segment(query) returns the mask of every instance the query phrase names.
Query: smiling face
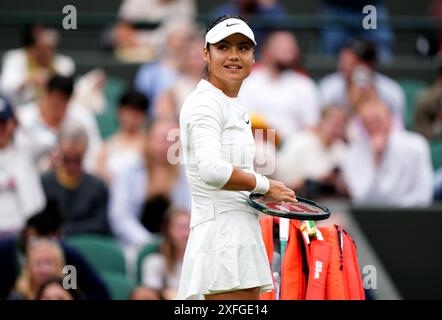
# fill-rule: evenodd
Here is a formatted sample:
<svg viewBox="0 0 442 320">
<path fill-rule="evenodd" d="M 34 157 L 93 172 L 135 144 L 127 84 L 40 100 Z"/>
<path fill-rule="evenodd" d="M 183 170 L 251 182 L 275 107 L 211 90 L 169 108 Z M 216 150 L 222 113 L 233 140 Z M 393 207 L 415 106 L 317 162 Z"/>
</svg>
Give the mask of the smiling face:
<svg viewBox="0 0 442 320">
<path fill-rule="evenodd" d="M 208 65 L 209 81 L 218 88 L 226 92 L 226 88 L 233 86 L 239 89 L 243 80 L 250 74 L 254 62 L 253 53 L 253 44 L 251 40 L 242 34 L 236 33 L 216 43 L 204 49 L 204 58 Z"/>
</svg>

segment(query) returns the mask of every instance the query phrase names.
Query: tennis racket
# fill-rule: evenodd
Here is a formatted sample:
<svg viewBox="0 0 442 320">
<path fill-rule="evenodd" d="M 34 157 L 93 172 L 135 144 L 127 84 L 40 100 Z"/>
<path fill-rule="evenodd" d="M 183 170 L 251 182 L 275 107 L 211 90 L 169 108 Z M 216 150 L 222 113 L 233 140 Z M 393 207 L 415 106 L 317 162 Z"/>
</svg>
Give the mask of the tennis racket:
<svg viewBox="0 0 442 320">
<path fill-rule="evenodd" d="M 303 220 L 324 220 L 330 217 L 330 210 L 326 207 L 317 203 L 314 201 L 297 196 L 296 195 L 297 203 L 282 201 L 276 201 L 261 194 L 250 194 L 248 201 L 247 201 L 250 206 L 266 214 L 290 219 Z"/>
</svg>

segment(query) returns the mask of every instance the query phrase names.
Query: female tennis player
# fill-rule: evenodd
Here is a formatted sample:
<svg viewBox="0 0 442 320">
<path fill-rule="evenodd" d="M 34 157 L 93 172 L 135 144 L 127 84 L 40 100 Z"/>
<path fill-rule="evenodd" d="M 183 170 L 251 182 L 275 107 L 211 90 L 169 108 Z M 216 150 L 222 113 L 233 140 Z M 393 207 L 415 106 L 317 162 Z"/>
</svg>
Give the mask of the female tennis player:
<svg viewBox="0 0 442 320">
<path fill-rule="evenodd" d="M 255 148 L 248 111 L 237 96 L 244 79 L 250 74 L 254 61 L 254 47 L 256 43 L 253 31 L 240 17 L 224 16 L 219 18 L 209 27 L 205 37 L 204 59 L 207 63 L 207 72 L 206 79 L 202 79 L 195 90 L 187 98 L 180 112 L 180 134 L 187 177 L 191 188 L 192 196 L 191 229 L 185 253 L 177 299 L 238 299 L 257 300 L 260 292 L 266 292 L 273 289 L 272 276 L 261 234 L 257 211 L 247 205 L 247 199 L 250 192 L 265 194 L 274 200 L 296 202 L 295 193 L 281 182 L 267 179 L 253 171 L 254 149 Z"/>
</svg>

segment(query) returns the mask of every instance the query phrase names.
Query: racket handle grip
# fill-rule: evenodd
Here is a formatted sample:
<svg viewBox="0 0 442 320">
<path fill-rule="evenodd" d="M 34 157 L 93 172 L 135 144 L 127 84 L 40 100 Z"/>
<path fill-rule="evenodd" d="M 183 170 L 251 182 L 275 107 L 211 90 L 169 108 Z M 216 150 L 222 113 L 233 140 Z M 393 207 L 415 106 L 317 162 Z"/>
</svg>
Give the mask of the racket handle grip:
<svg viewBox="0 0 442 320">
<path fill-rule="evenodd" d="M 265 194 L 269 191 L 270 185 L 269 180 L 264 176 L 254 172 L 253 173 L 255 177 L 256 184 L 254 189 L 251 191 L 252 193 Z"/>
</svg>

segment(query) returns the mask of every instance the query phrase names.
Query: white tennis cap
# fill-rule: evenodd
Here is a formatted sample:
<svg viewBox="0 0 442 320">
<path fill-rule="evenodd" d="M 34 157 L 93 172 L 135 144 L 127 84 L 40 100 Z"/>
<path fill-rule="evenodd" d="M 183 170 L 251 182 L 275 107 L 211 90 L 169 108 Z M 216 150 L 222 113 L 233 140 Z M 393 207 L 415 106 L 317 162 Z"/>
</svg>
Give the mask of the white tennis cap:
<svg viewBox="0 0 442 320">
<path fill-rule="evenodd" d="M 252 30 L 243 20 L 235 18 L 229 18 L 219 23 L 207 32 L 205 39 L 206 48 L 208 43 L 213 44 L 218 42 L 235 33 L 239 33 L 247 37 L 257 46 L 255 39 L 254 34 Z"/>
</svg>

